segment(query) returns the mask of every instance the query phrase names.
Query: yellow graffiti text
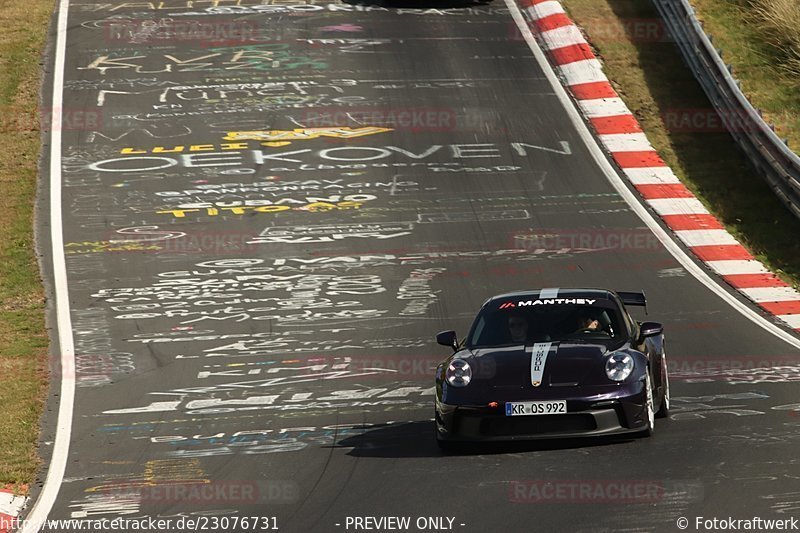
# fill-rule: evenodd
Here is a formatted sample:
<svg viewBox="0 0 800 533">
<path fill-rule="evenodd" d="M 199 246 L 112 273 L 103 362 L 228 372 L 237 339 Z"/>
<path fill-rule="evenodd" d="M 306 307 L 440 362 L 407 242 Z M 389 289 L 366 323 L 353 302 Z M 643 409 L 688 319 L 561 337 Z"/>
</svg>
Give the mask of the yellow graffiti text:
<svg viewBox="0 0 800 533">
<path fill-rule="evenodd" d="M 144 149 L 128 147 L 121 149 L 120 153 L 125 155 L 138 154 L 160 154 L 171 153 L 194 152 L 200 152 L 220 150 L 244 150 L 248 148 L 247 143 L 224 143 L 218 146 L 212 144 L 178 145 L 172 147 L 158 146 L 151 149 Z"/>
<path fill-rule="evenodd" d="M 261 141 L 262 145 L 275 147 L 290 144 L 290 141 L 314 139 L 324 137 L 342 139 L 350 139 L 392 131 L 392 128 L 386 128 L 369 126 L 359 128 L 339 127 L 300 128 L 291 130 L 242 131 L 238 132 L 229 132 L 223 139 L 229 141 Z"/>
<path fill-rule="evenodd" d="M 69 255 L 76 254 L 83 254 L 107 252 L 153 251 L 162 249 L 162 247 L 151 243 L 138 242 L 102 241 L 87 241 L 83 242 L 70 242 L 65 244 L 65 254 Z"/>
</svg>

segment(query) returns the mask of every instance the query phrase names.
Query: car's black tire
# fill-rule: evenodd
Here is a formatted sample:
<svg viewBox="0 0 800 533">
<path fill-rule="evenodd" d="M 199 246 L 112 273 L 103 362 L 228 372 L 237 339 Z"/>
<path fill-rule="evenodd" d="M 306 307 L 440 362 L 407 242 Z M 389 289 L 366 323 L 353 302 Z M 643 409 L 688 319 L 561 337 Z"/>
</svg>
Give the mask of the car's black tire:
<svg viewBox="0 0 800 533">
<path fill-rule="evenodd" d="M 460 442 L 446 440 L 440 439 L 439 434 L 438 422 L 441 418 L 438 412 L 439 411 L 435 411 L 435 419 L 434 426 L 435 440 L 438 447 L 441 452 L 446 453 L 452 453 L 458 450 Z"/>
<path fill-rule="evenodd" d="M 663 392 L 659 408 L 655 415 L 656 418 L 668 418 L 669 416 L 671 399 L 670 394 L 669 379 L 666 358 L 666 354 L 662 354 L 662 378 L 664 382 L 664 392 Z"/>
<path fill-rule="evenodd" d="M 454 441 L 442 440 L 437 438 L 436 441 L 438 447 L 440 451 L 446 454 L 451 453 L 456 453 L 462 449 L 461 443 Z"/>
</svg>

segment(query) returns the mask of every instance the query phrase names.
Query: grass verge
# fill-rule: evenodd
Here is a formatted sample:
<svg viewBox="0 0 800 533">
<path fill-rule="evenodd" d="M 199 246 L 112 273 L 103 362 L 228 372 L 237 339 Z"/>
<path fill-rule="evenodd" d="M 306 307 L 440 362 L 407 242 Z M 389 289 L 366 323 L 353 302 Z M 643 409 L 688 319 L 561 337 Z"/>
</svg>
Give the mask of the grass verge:
<svg viewBox="0 0 800 533">
<path fill-rule="evenodd" d="M 569 14 L 585 31 L 592 45 L 603 60 L 606 73 L 625 102 L 640 122 L 650 141 L 674 172 L 750 251 L 774 272 L 797 288 L 800 284 L 800 223 L 778 200 L 738 148 L 729 134 L 713 126 L 713 108 L 690 71 L 684 64 L 676 46 L 659 29 L 661 22 L 652 4 L 646 0 L 562 0 Z M 691 118 L 690 127 L 684 127 L 684 120 L 674 120 L 674 116 Z"/>
<path fill-rule="evenodd" d="M 39 462 L 36 446 L 39 433 L 39 421 L 45 400 L 47 381 L 47 353 L 48 339 L 44 322 L 44 299 L 42 285 L 34 252 L 33 231 L 33 211 L 40 147 L 39 95 L 42 57 L 53 0 L 26 0 L 22 2 L 5 2 L 0 12 L 0 128 L 5 135 L 0 147 L 0 291 L 0 486 L 24 492 L 36 474 Z"/>
<path fill-rule="evenodd" d="M 762 110 L 767 121 L 775 124 L 776 131 L 781 138 L 788 139 L 790 148 L 796 152 L 800 152 L 800 26 L 791 26 L 796 22 L 800 22 L 800 4 L 795 0 L 691 0 L 705 29 L 713 38 L 715 46 L 722 51 L 725 62 L 733 66 L 733 74 L 741 83 L 743 90 L 755 107 Z"/>
</svg>

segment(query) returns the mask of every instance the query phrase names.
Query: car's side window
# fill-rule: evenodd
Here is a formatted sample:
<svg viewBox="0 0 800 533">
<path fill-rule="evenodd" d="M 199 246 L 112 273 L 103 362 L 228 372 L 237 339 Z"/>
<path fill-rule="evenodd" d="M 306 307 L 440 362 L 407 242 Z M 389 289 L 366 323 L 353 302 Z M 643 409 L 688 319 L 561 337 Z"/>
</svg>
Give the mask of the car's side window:
<svg viewBox="0 0 800 533">
<path fill-rule="evenodd" d="M 474 328 L 472 336 L 470 341 L 470 345 L 478 345 L 482 344 L 478 341 L 481 339 L 481 335 L 485 327 L 485 321 L 483 316 L 480 316 Z"/>
<path fill-rule="evenodd" d="M 633 320 L 629 313 L 627 309 L 620 301 L 615 298 L 614 300 L 620 311 L 619 314 L 623 322 L 623 325 L 626 331 L 629 335 L 631 339 L 635 339 L 638 334 L 637 322 Z"/>
<path fill-rule="evenodd" d="M 630 324 L 631 334 L 631 339 L 635 342 L 639 338 L 640 330 L 639 326 L 637 321 L 633 320 L 631 316 L 626 312 L 626 317 Z"/>
</svg>

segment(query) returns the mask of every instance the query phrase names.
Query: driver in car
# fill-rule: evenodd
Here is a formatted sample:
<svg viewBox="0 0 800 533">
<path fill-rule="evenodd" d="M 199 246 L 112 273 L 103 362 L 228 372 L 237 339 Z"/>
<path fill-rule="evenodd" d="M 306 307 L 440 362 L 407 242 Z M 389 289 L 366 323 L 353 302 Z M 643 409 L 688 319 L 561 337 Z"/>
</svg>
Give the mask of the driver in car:
<svg viewBox="0 0 800 533">
<path fill-rule="evenodd" d="M 526 342 L 528 337 L 528 323 L 526 318 L 520 314 L 512 314 L 508 319 L 508 326 L 512 342 L 519 343 Z"/>
<path fill-rule="evenodd" d="M 599 334 L 613 336 L 609 325 L 608 329 L 604 327 L 599 314 L 589 311 L 585 311 L 579 314 L 578 314 L 575 320 L 575 328 L 573 333 L 594 334 Z"/>
<path fill-rule="evenodd" d="M 598 332 L 602 331 L 600 321 L 596 318 L 589 316 L 584 315 L 577 318 L 577 325 L 576 332 L 586 331 L 589 332 Z"/>
</svg>

